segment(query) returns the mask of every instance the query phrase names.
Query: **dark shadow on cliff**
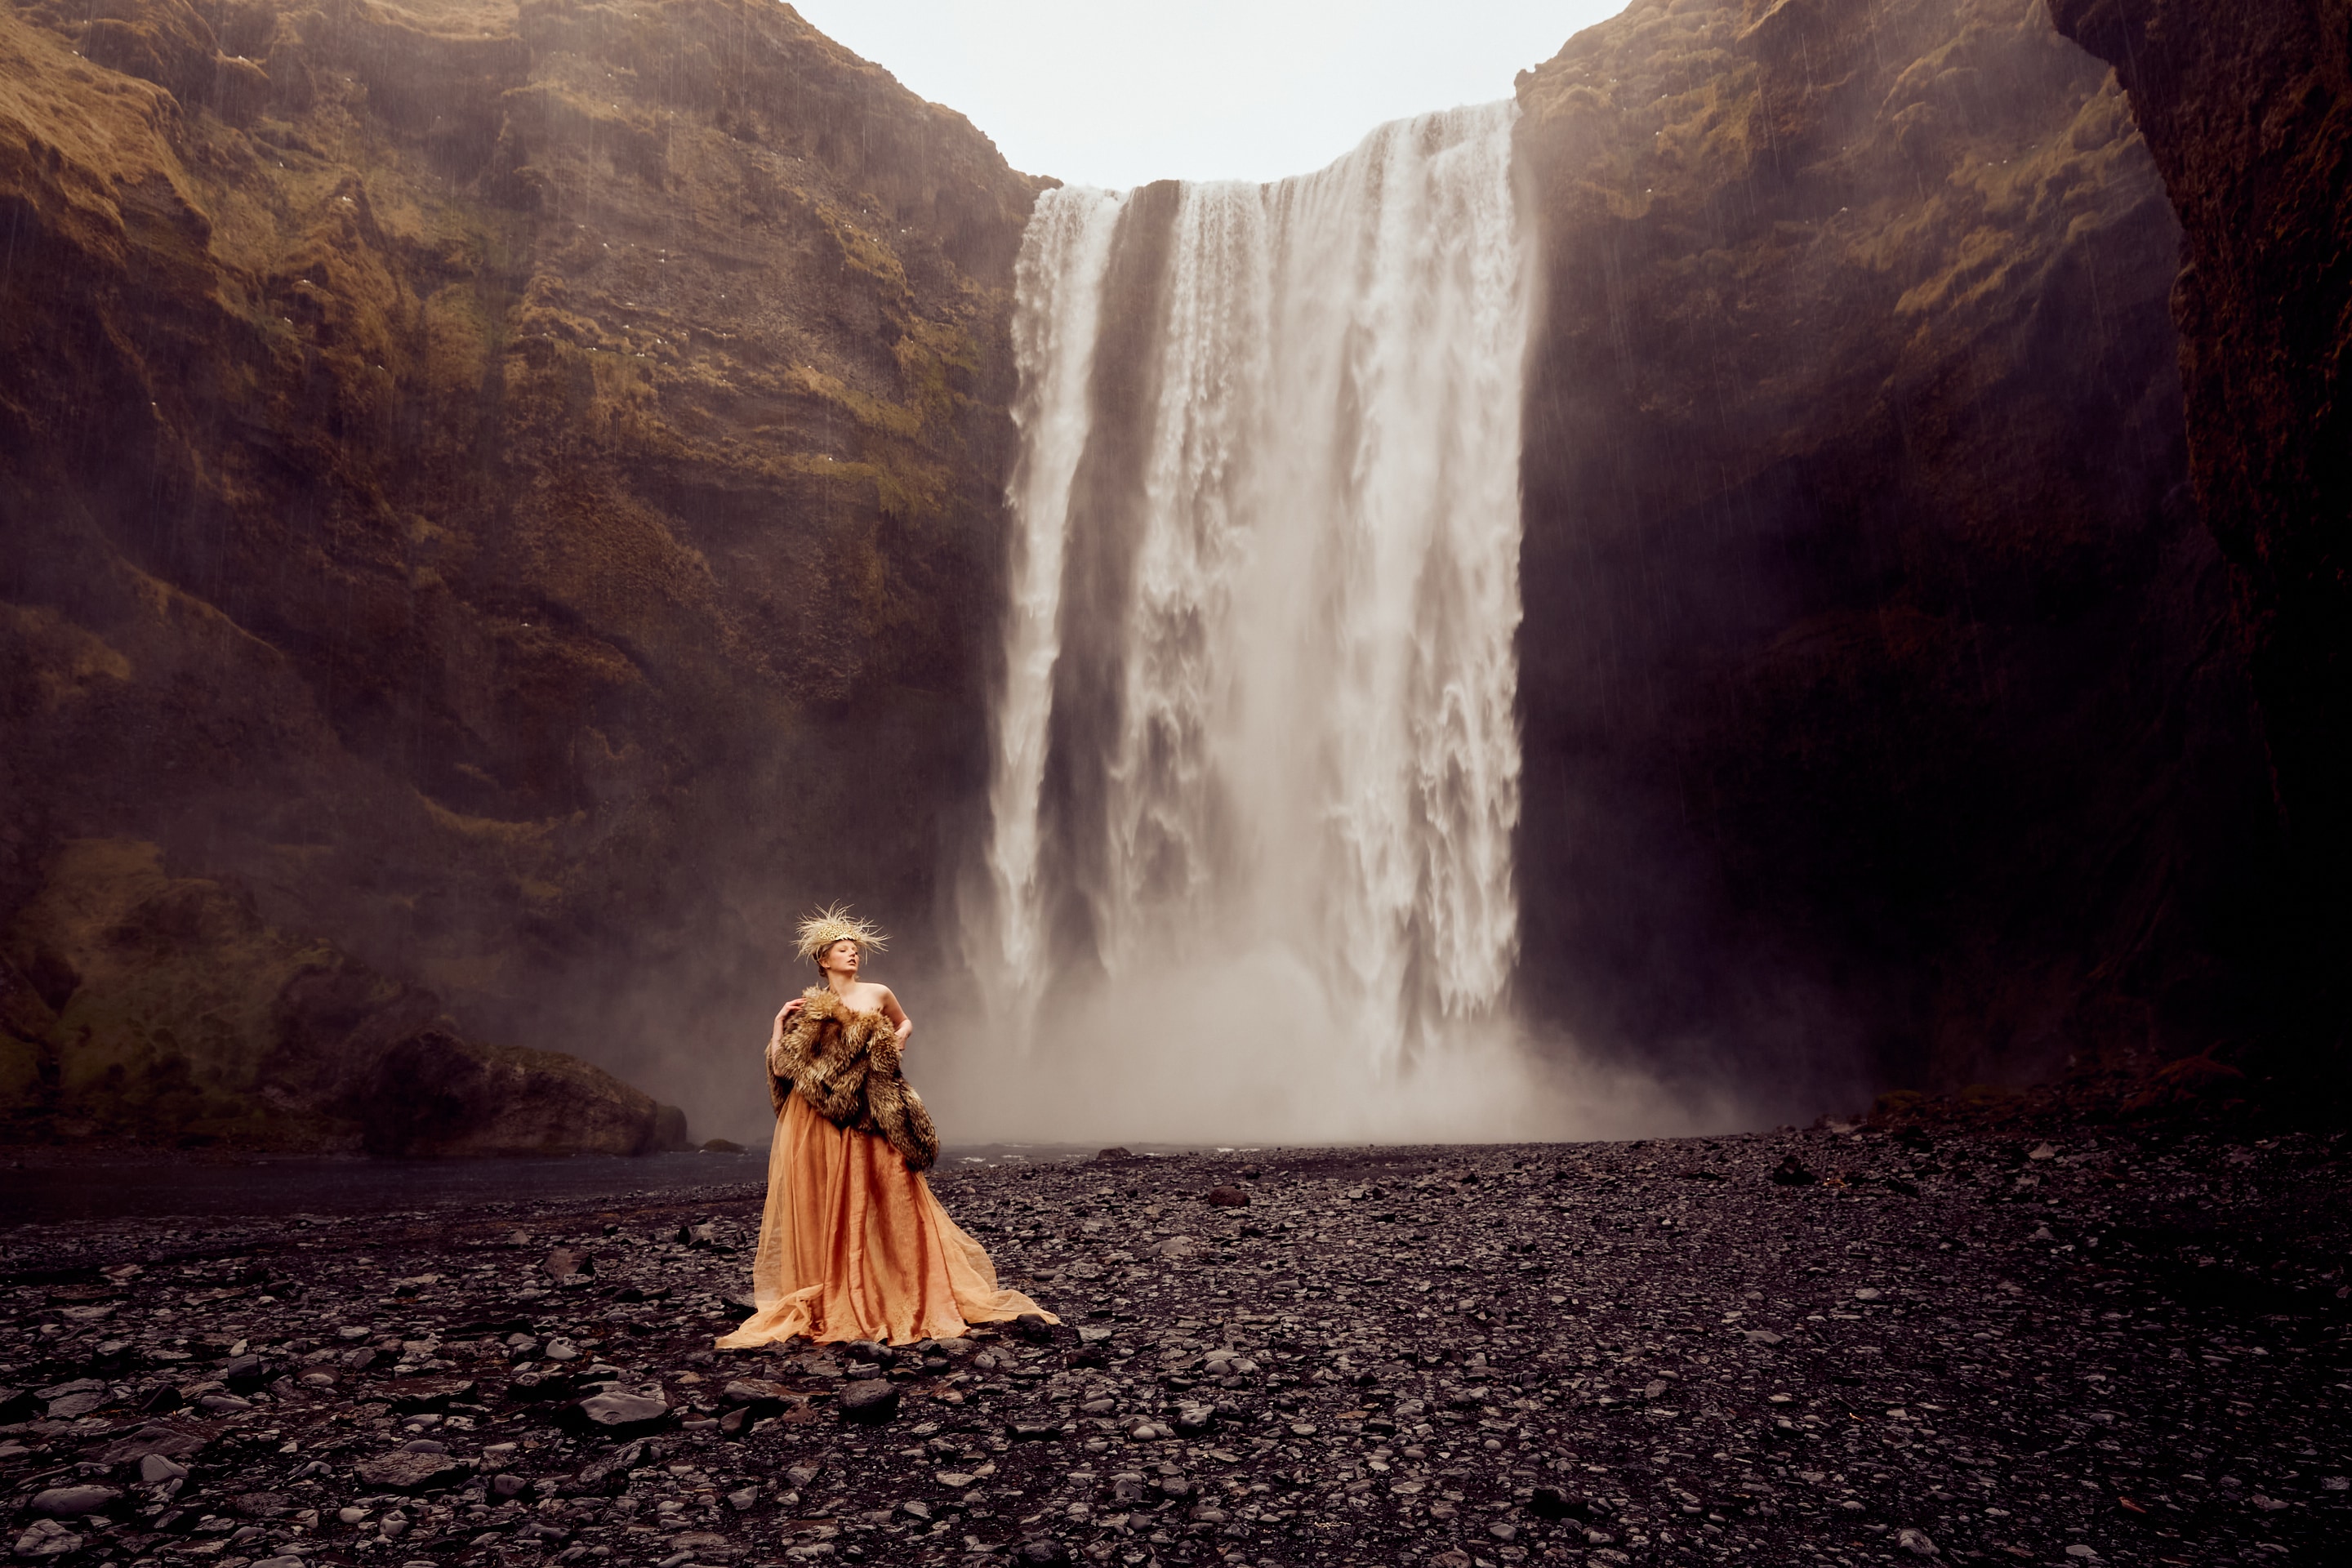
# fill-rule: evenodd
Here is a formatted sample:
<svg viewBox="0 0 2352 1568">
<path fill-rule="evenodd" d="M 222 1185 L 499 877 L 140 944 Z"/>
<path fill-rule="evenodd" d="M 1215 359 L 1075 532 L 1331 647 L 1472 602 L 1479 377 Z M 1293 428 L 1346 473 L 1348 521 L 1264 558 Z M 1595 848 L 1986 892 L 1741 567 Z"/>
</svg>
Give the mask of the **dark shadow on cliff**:
<svg viewBox="0 0 2352 1568">
<path fill-rule="evenodd" d="M 2098 1056 L 2155 1063 L 2260 1036 L 2271 1024 L 2263 905 L 2279 858 L 2225 574 L 2189 494 L 2169 294 L 2179 233 L 2114 80 L 2032 9 L 1951 1 L 1793 0 L 1777 6 L 1637 5 L 1521 80 L 1522 132 L 1544 251 L 1544 321 L 1530 359 L 1525 474 L 1526 998 L 1588 1044 L 1782 1092 L 1798 1079 L 1832 1105 L 1866 1088 L 2026 1080 Z"/>
</svg>

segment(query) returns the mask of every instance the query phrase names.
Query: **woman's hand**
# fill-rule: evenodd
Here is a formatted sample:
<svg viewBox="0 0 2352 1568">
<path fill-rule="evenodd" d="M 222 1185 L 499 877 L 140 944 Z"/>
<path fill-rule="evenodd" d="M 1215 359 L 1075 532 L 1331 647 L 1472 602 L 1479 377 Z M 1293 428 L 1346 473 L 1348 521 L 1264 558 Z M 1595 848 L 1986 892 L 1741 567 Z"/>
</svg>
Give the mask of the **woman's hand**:
<svg viewBox="0 0 2352 1568">
<path fill-rule="evenodd" d="M 774 1021 L 775 1027 L 782 1029 L 793 1014 L 804 1006 L 804 998 L 795 997 L 785 1005 L 779 1012 Z"/>
</svg>

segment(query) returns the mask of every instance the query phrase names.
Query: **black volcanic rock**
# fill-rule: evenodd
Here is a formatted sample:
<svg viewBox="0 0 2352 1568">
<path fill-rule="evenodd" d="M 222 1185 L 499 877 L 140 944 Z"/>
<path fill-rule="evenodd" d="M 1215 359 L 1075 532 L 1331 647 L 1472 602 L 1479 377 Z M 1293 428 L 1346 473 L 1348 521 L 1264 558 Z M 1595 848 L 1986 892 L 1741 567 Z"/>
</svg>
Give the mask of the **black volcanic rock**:
<svg viewBox="0 0 2352 1568">
<path fill-rule="evenodd" d="M 1189 1198 L 1233 1172 L 1228 1158 L 1178 1154 L 1152 1161 L 1107 1195 L 1090 1162 L 954 1169 L 936 1180 L 949 1211 L 975 1223 L 1015 1215 L 1065 1221 L 999 1243 L 1002 1275 L 1074 1323 L 1118 1326 L 1104 1365 L 993 1325 L 875 1388 L 898 1410 L 888 1427 L 825 1419 L 810 1403 L 840 1386 L 805 1342 L 713 1355 L 744 1261 L 666 1242 L 684 1216 L 740 1245 L 760 1223 L 757 1186 L 706 1189 L 686 1203 L 611 1194 L 539 1201 L 521 1185 L 495 1215 L 461 1207 L 310 1226 L 279 1218 L 24 1226 L 0 1236 L 0 1273 L 141 1260 L 146 1291 L 194 1294 L 264 1258 L 289 1294 L 236 1304 L 238 1332 L 263 1348 L 309 1342 L 325 1322 L 373 1322 L 386 1278 L 448 1281 L 397 1307 L 407 1370 L 372 1366 L 226 1416 L 154 1529 L 184 1535 L 208 1513 L 291 1529 L 323 1560 L 425 1552 L 454 1524 L 458 1542 L 738 1559 L 846 1541 L 868 1562 L 923 1562 L 939 1523 L 1094 1563 L 1139 1550 L 1305 1568 L 1316 1563 L 1472 1561 L 1508 1537 L 1533 1562 L 1609 1552 L 1793 1562 L 1827 1542 L 1885 1556 L 1916 1531 L 1953 1560 L 2074 1562 L 2082 1544 L 2111 1562 L 2270 1557 L 2333 1562 L 2352 1549 L 2344 1415 L 2314 1388 L 2340 1357 L 2348 1217 L 2340 1139 L 2290 1133 L 2242 1141 L 2196 1121 L 2144 1128 L 2053 1118 L 1999 1134 L 1940 1124 L 1932 1158 L 1876 1130 L 1603 1144 L 1320 1150 L 1255 1154 L 1274 1174 L 1253 1208 L 1271 1224 L 1182 1272 L 1163 1271 L 1075 1221 Z M 610 1277 L 527 1303 L 534 1339 L 571 1342 L 644 1403 L 689 1415 L 620 1442 L 548 1405 L 488 1397 L 508 1357 L 509 1280 L 468 1267 L 520 1222 L 545 1236 L 610 1230 Z M 144 1310 L 87 1324 L 23 1294 L 0 1300 L 0 1363 L 43 1389 L 81 1380 L 105 1334 L 154 1356 L 185 1335 L 185 1319 Z M 45 1488 L 85 1485 L 124 1437 L 106 1420 L 27 1423 L 0 1436 L 8 1539 L 59 1540 L 34 1507 Z M 399 1409 L 405 1384 L 478 1383 L 442 1409 Z M 1876 1179 L 1781 1187 L 1766 1177 L 1790 1162 Z M 147 1525 L 145 1495 L 126 1490 L 94 1539 Z M 1386 1209 L 1343 1199 L 1368 1177 L 1400 1195 Z M 682 1535 L 646 1549 L 648 1518 Z"/>
<path fill-rule="evenodd" d="M 2291 902 L 2264 925 L 2287 955 L 2281 979 L 2294 990 L 2291 1037 L 2273 1062 L 2343 1092 L 2352 920 L 2344 893 L 2352 878 L 2352 8 L 2342 0 L 2251 0 L 2217 8 L 2165 0 L 2052 0 L 2056 28 L 2115 68 L 2184 231 L 2172 305 L 2180 342 L 2190 468 L 2202 512 L 2230 561 L 2290 848 Z"/>
<path fill-rule="evenodd" d="M 2102 65 L 2052 35 L 2042 9 L 1997 0 L 1640 0 L 1519 80 L 1520 135 L 1542 247 L 1541 303 L 1526 401 L 1522 663 L 1528 805 L 1520 837 L 1528 998 L 1585 1040 L 1808 1110 L 1854 1072 L 1919 1089 L 2021 1080 L 2107 1053 L 2159 1063 L 2264 1027 L 2273 995 L 2263 908 L 2276 885 L 2278 847 L 2227 575 L 2190 493 L 2170 298 L 2181 235 L 2120 89 Z"/>
</svg>

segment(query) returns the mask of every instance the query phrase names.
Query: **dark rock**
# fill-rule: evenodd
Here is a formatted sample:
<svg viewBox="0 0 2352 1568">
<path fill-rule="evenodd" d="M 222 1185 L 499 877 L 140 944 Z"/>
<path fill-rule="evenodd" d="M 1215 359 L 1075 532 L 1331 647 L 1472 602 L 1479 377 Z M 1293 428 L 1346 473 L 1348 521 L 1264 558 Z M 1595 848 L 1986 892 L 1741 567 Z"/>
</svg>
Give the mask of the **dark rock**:
<svg viewBox="0 0 2352 1568">
<path fill-rule="evenodd" d="M 836 1396 L 837 1406 L 843 1420 L 871 1423 L 886 1422 L 898 1415 L 900 1400 L 899 1390 L 887 1380 L 870 1379 L 846 1383 Z"/>
<path fill-rule="evenodd" d="M 1890 1046 L 1864 1070 L 1885 1082 L 2017 1080 L 2063 1070 L 2065 1057 L 2230 1037 L 2264 1000 L 2247 924 L 2312 905 L 2273 896 L 2278 842 L 2243 655 L 2231 602 L 2188 488 L 2180 349 L 2172 317 L 2181 234 L 2099 62 L 2051 44 L 2043 11 L 1995 0 L 1748 5 L 1638 0 L 1519 79 L 1516 140 L 1542 260 L 1525 392 L 1520 694 L 1526 771 L 1555 797 L 1522 816 L 1518 853 L 1526 1006 L 1655 1068 L 1745 1079 L 1762 1097 L 1821 1039 L 1821 1020 Z M 2243 89 L 2217 37 L 2260 27 L 2242 5 L 2218 36 L 2194 1 L 2071 6 L 2163 29 L 2170 51 L 2211 58 L 2242 147 L 2289 135 L 2315 165 L 2336 142 L 2310 130 L 2256 132 L 2271 98 Z M 1782 1037 L 1730 1065 L 1692 1043 L 1753 1027 L 1753 996 L 1794 986 L 1812 999 Z M 2305 278 L 2327 278 L 2350 205 L 2313 185 Z M 2208 254 L 2243 266 L 2241 237 L 2286 205 L 2265 200 L 2217 215 Z M 1993 196 L 1986 181 L 2044 177 L 2065 184 L 2073 207 Z M 2243 426 L 2237 371 L 2214 371 L 2209 428 Z M 2334 374 L 2270 336 L 2263 376 Z M 2293 79 L 2315 79 L 2320 13 L 2294 0 L 2304 37 Z M 2280 518 L 2336 515 L 2311 490 Z M 2297 320 L 2347 321 L 2338 292 Z M 2314 809 L 2344 818 L 2342 786 Z"/>
<path fill-rule="evenodd" d="M 1216 1406 L 1205 1403 L 1183 1402 L 1177 1406 L 1173 1426 L 1179 1436 L 1195 1437 L 1207 1434 L 1215 1423 L 1218 1413 Z"/>
<path fill-rule="evenodd" d="M 221 1368 L 221 1379 L 234 1391 L 249 1394 L 264 1386 L 268 1380 L 269 1374 L 266 1364 L 258 1355 L 248 1354 L 232 1359 Z"/>
<path fill-rule="evenodd" d="M 1211 1190 L 1206 1195 L 1205 1201 L 1214 1206 L 1231 1207 L 1246 1206 L 1250 1202 L 1249 1194 L 1244 1189 L 1229 1185 L 1221 1185 Z"/>
<path fill-rule="evenodd" d="M 1121 1146 L 1113 1146 L 1100 1150 L 1094 1158 L 1097 1161 L 1108 1162 L 1132 1160 L 1134 1156 L 1130 1151 Z"/>
<path fill-rule="evenodd" d="M 1589 1520 L 1594 1517 L 1588 1504 L 1555 1487 L 1538 1486 L 1534 1490 L 1528 1510 L 1539 1519 L 1557 1521 L 1566 1519 Z"/>
<path fill-rule="evenodd" d="M 2326 1064 L 2343 1033 L 2347 1001 L 2342 963 L 2352 917 L 2339 893 L 2352 875 L 2352 535 L 2342 523 L 2352 471 L 2352 404 L 2342 389 L 2352 316 L 2352 160 L 2345 153 L 2352 109 L 2340 4 L 2262 0 L 2214 11 L 2182 0 L 2054 0 L 2049 10 L 2059 31 L 2115 68 L 2184 232 L 2175 293 L 2189 462 L 2200 513 L 2230 563 L 2278 799 L 2293 837 L 2282 887 L 2250 942 L 2274 944 L 2282 1043 L 2271 1058 L 2284 1073 L 2340 1087 L 2342 1068 Z"/>
<path fill-rule="evenodd" d="M 16 1537 L 14 1547 L 15 1555 L 20 1559 L 39 1561 L 61 1558 L 79 1551 L 83 1543 L 82 1538 L 67 1530 L 55 1520 L 37 1518 Z"/>
<path fill-rule="evenodd" d="M 593 1274 L 594 1270 L 593 1258 L 585 1258 L 566 1247 L 559 1247 L 551 1250 L 542 1260 L 541 1269 L 552 1279 L 560 1281 L 582 1273 Z"/>
<path fill-rule="evenodd" d="M 157 1485 L 171 1480 L 186 1479 L 190 1473 L 187 1467 L 159 1453 L 149 1452 L 137 1461 L 137 1474 L 143 1484 Z"/>
<path fill-rule="evenodd" d="M 765 1379 L 736 1379 L 727 1383 L 721 1390 L 721 1403 L 726 1405 L 749 1407 L 759 1415 L 774 1414 L 791 1401 L 791 1394 L 782 1384 Z"/>
<path fill-rule="evenodd" d="M 1011 1327 L 1015 1337 L 1027 1343 L 1039 1345 L 1076 1342 L 1077 1331 L 1070 1325 L 1050 1321 L 1039 1314 L 1023 1314 L 1013 1321 Z"/>
<path fill-rule="evenodd" d="M 1785 1155 L 1769 1174 L 1769 1180 L 1777 1184 L 1787 1185 L 1812 1185 L 1818 1178 L 1793 1152 Z"/>
<path fill-rule="evenodd" d="M 205 1436 L 167 1426 L 152 1425 L 141 1427 L 130 1436 L 116 1441 L 100 1454 L 100 1461 L 110 1466 L 135 1463 L 152 1455 L 176 1460 L 194 1455 L 207 1446 Z"/>
<path fill-rule="evenodd" d="M 1046 1442 L 1058 1440 L 1065 1433 L 1065 1428 L 1059 1423 L 1049 1421 L 1016 1421 L 1007 1425 L 1007 1435 L 1016 1442 Z"/>
<path fill-rule="evenodd" d="M 1038 1538 L 1023 1542 L 1013 1555 L 1015 1562 L 1030 1568 L 1067 1568 L 1072 1560 L 1067 1548 L 1053 1539 Z"/>
<path fill-rule="evenodd" d="M 457 1378 L 416 1377 L 403 1379 L 393 1386 L 391 1402 L 394 1410 L 404 1413 L 446 1412 L 453 1403 L 472 1399 L 478 1385 L 471 1380 Z"/>
<path fill-rule="evenodd" d="M 118 1489 L 100 1485 L 80 1484 L 53 1488 L 36 1493 L 29 1505 L 35 1513 L 53 1518 L 71 1518 L 100 1512 L 113 1506 L 122 1495 Z"/>
<path fill-rule="evenodd" d="M 591 1489 L 601 1489 L 613 1484 L 625 1485 L 625 1472 L 638 1465 L 643 1457 L 646 1446 L 642 1441 L 629 1443 L 583 1468 L 580 1473 L 581 1485 Z"/>
<path fill-rule="evenodd" d="M 451 1486 L 469 1473 L 465 1466 L 445 1453 L 412 1452 L 403 1449 L 360 1462 L 355 1468 L 359 1479 L 371 1488 L 386 1491 L 418 1493 Z"/>
<path fill-rule="evenodd" d="M 489 1494 L 501 1500 L 513 1499 L 522 1494 L 527 1489 L 529 1484 L 524 1478 L 509 1473 L 501 1473 L 492 1477 L 488 1487 Z"/>
<path fill-rule="evenodd" d="M 595 1394 L 565 1407 L 562 1419 L 576 1429 L 610 1436 L 630 1435 L 650 1430 L 669 1421 L 674 1412 L 659 1395 L 615 1392 Z"/>
</svg>

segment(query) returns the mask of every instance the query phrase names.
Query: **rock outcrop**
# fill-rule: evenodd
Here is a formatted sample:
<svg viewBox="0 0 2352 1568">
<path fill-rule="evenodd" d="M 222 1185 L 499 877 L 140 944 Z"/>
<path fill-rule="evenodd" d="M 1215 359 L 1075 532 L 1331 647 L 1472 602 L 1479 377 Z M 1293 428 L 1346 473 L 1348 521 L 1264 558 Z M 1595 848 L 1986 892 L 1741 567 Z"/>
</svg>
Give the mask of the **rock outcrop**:
<svg viewBox="0 0 2352 1568">
<path fill-rule="evenodd" d="M 264 922 L 242 890 L 211 880 L 167 877 L 154 844 L 83 838 L 57 847 L 47 882 L 0 936 L 0 1127 L 11 1138 L 98 1138 L 151 1143 L 405 1155 L 641 1153 L 686 1145 L 683 1117 L 605 1072 L 563 1054 L 482 1045 L 462 1037 L 436 996 L 373 971 L 326 943 L 294 937 Z"/>
<path fill-rule="evenodd" d="M 2111 73 L 2054 35 L 2040 7 L 2006 0 L 1640 0 L 1521 79 L 1522 134 L 1545 250 L 1544 322 L 1529 368 L 1523 659 L 1528 783 L 1522 853 L 1531 1000 L 1591 1042 L 1621 1041 L 1807 1106 L 1843 1072 L 1924 1087 L 2029 1078 L 2088 1051 L 2170 1060 L 2262 1026 L 2265 935 L 2251 914 L 2276 858 L 2225 574 L 2188 489 L 2174 337 L 2167 313 L 2180 235 Z"/>
<path fill-rule="evenodd" d="M 2233 570 L 2264 734 L 2291 847 L 2292 911 L 2273 926 L 2291 952 L 2297 1058 L 2340 1074 L 2352 1000 L 2345 958 L 2352 941 L 2352 6 L 2344 0 L 2255 0 L 2217 8 L 2163 0 L 2052 0 L 2057 28 L 2115 67 L 2184 229 L 2182 264 L 2175 289 L 2190 467 L 2200 505 Z"/>
<path fill-rule="evenodd" d="M 923 102 L 776 5 L 722 0 L 273 4 L 273 0 L 8 0 L 0 14 L 0 918 L 37 923 L 62 846 L 85 838 L 156 845 L 173 879 L 233 880 L 266 924 L 442 1000 L 471 1037 L 564 1048 L 693 1098 L 714 1037 L 758 1044 L 781 979 L 782 921 L 810 900 L 846 897 L 892 919 L 919 959 L 940 835 L 977 795 L 983 674 L 1011 435 L 1005 328 L 1012 260 L 1034 188 L 960 116 Z M 465 1047 L 462 1064 L 410 1062 L 424 1080 L 555 1068 Z"/>
</svg>

